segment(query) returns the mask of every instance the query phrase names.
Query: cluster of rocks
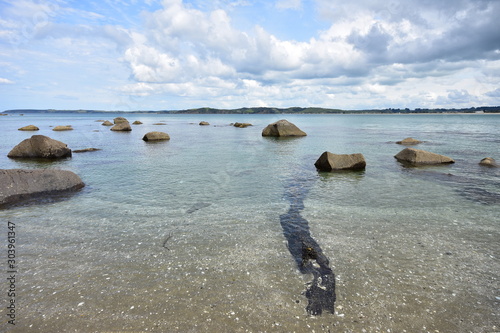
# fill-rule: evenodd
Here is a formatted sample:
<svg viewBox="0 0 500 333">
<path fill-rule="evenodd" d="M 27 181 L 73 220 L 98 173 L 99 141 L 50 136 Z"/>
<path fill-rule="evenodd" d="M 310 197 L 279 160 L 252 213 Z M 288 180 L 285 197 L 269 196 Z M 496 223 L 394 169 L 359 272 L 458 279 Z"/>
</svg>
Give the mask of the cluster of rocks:
<svg viewBox="0 0 500 333">
<path fill-rule="evenodd" d="M 84 186 L 80 178 L 70 171 L 58 170 L 28 170 L 14 169 L 12 170 L 0 170 L 0 205 L 8 204 L 38 195 L 78 189 Z M 8 153 L 8 158 L 33 158 L 52 159 L 67 158 L 72 156 L 72 151 L 66 144 L 43 135 L 34 135 L 30 138 L 23 140 Z M 366 169 L 366 161 L 362 153 L 346 154 L 336 154 L 326 151 L 313 163 L 319 171 L 362 170 Z M 418 149 L 407 147 L 394 156 L 400 163 L 413 166 L 447 164 L 455 162 L 452 158 L 442 155 Z M 292 123 L 283 119 L 268 125 L 262 130 L 262 137 L 302 137 L 308 135 Z M 106 120 L 100 120 L 104 126 L 112 126 L 111 131 L 132 131 L 129 121 L 121 116 L 114 119 L 114 124 Z M 146 133 L 142 139 L 146 141 L 156 141 L 171 140 L 167 133 L 156 131 Z M 481 160 L 479 164 L 490 167 L 500 167 L 498 163 L 490 156 Z M 403 145 L 416 145 L 424 142 L 411 137 L 395 143 Z M 40 130 L 36 126 L 30 125 L 18 129 L 22 131 L 33 131 Z M 57 126 L 52 130 L 72 130 L 71 125 Z M 101 150 L 96 148 L 87 148 L 73 151 L 78 153 Z M 253 125 L 249 123 L 234 123 L 233 126 L 241 128 Z M 209 122 L 201 121 L 199 125 L 209 125 Z M 143 123 L 136 120 L 133 124 L 138 125 Z M 156 124 L 166 125 L 164 122 Z"/>
</svg>

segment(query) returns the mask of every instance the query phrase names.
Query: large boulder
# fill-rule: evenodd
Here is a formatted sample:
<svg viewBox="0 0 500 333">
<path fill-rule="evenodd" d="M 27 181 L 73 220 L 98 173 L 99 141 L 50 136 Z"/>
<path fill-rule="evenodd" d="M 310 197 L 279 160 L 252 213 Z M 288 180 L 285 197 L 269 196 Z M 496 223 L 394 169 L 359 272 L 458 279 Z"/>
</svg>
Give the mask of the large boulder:
<svg viewBox="0 0 500 333">
<path fill-rule="evenodd" d="M 85 186 L 80 177 L 71 171 L 46 169 L 35 170 L 15 169 L 0 169 L 0 206 L 16 203 L 20 201 L 44 195 L 51 194 L 67 191 L 77 190 Z"/>
<path fill-rule="evenodd" d="M 105 121 L 100 125 L 107 126 L 111 126 L 114 124 L 107 120 Z"/>
<path fill-rule="evenodd" d="M 163 132 L 153 131 L 154 132 L 150 132 L 144 135 L 143 140 L 146 141 L 153 141 L 170 140 L 170 138 L 168 134 Z"/>
<path fill-rule="evenodd" d="M 268 125 L 262 132 L 262 136 L 282 137 L 297 136 L 306 136 L 307 134 L 301 130 L 295 125 L 291 123 L 284 119 Z"/>
<path fill-rule="evenodd" d="M 30 138 L 24 140 L 13 148 L 8 154 L 7 156 L 11 158 L 47 158 L 51 159 L 60 158 L 71 157 L 72 153 L 65 143 L 58 141 L 42 135 L 34 135 Z"/>
<path fill-rule="evenodd" d="M 442 155 L 418 149 L 412 148 L 406 148 L 394 156 L 399 162 L 415 165 L 423 165 L 446 164 L 453 163 L 455 162 L 452 158 Z"/>
<path fill-rule="evenodd" d="M 421 143 L 423 142 L 410 137 L 406 138 L 401 141 L 397 141 L 396 143 L 398 144 L 405 145 L 416 145 Z"/>
<path fill-rule="evenodd" d="M 363 155 L 361 153 L 349 154 L 335 154 L 325 151 L 319 158 L 315 163 L 316 168 L 321 171 L 349 170 L 363 170 L 366 166 L 366 162 Z"/>
<path fill-rule="evenodd" d="M 128 123 L 129 122 L 126 118 L 122 117 L 118 117 L 114 118 L 114 124 L 124 123 Z"/>
<path fill-rule="evenodd" d="M 478 163 L 483 166 L 494 167 L 500 167 L 500 166 L 496 161 L 496 160 L 490 157 L 485 157 L 487 158 L 484 158 Z"/>
<path fill-rule="evenodd" d="M 25 126 L 18 129 L 18 130 L 23 131 L 37 131 L 40 129 L 34 125 L 27 125 L 29 126 Z"/>
<path fill-rule="evenodd" d="M 116 131 L 132 131 L 132 129 L 130 123 L 126 122 L 121 122 L 116 124 L 109 130 Z"/>
</svg>

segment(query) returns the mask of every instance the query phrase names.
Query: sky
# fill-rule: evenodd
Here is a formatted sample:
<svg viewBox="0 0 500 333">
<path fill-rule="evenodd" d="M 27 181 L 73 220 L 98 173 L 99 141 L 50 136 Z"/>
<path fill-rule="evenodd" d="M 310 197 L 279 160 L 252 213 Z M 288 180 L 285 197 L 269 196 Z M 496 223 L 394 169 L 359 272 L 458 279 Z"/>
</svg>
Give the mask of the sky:
<svg viewBox="0 0 500 333">
<path fill-rule="evenodd" d="M 88 0 L 0 0 L 0 110 L 30 108 L 117 110 L 177 110 L 202 107 L 229 108 L 266 106 L 273 107 L 318 107 L 347 109 L 424 108 L 456 108 L 500 105 L 500 0 L 251 0 Z"/>
</svg>

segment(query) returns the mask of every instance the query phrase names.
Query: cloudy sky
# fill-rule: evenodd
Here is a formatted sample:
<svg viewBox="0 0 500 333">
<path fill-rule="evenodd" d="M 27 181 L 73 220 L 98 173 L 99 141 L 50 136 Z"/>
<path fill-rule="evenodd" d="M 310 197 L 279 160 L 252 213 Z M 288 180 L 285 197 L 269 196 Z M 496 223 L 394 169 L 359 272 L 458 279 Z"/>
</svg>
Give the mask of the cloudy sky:
<svg viewBox="0 0 500 333">
<path fill-rule="evenodd" d="M 0 0 L 0 109 L 27 108 L 126 110 L 171 110 L 201 107 L 234 108 L 249 106 L 313 106 L 348 109 L 441 107 L 452 108 L 500 104 L 500 0 L 262 0 L 103 0 L 97 1 L 65 0 Z"/>
</svg>

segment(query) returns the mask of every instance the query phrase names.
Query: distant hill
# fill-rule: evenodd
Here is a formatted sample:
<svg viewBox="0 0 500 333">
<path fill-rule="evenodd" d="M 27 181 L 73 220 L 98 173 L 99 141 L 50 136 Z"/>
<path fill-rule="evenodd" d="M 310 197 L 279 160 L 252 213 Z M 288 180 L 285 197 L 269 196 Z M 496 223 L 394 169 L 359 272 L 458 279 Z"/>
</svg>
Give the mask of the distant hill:
<svg viewBox="0 0 500 333">
<path fill-rule="evenodd" d="M 263 107 L 249 107 L 234 109 L 219 109 L 206 107 L 193 109 L 181 110 L 162 110 L 156 111 L 150 110 L 122 111 L 112 110 L 114 111 L 96 110 L 66 110 L 44 109 L 22 109 L 6 110 L 2 113 L 11 114 L 46 113 L 119 113 L 160 114 L 397 114 L 402 113 L 406 114 L 417 113 L 500 113 L 500 106 L 482 106 L 480 107 L 475 107 L 459 109 L 446 109 L 442 108 L 434 109 L 417 108 L 412 110 L 407 108 L 403 109 L 390 108 L 386 109 L 350 110 L 310 107 L 295 107 L 285 108 Z"/>
</svg>

